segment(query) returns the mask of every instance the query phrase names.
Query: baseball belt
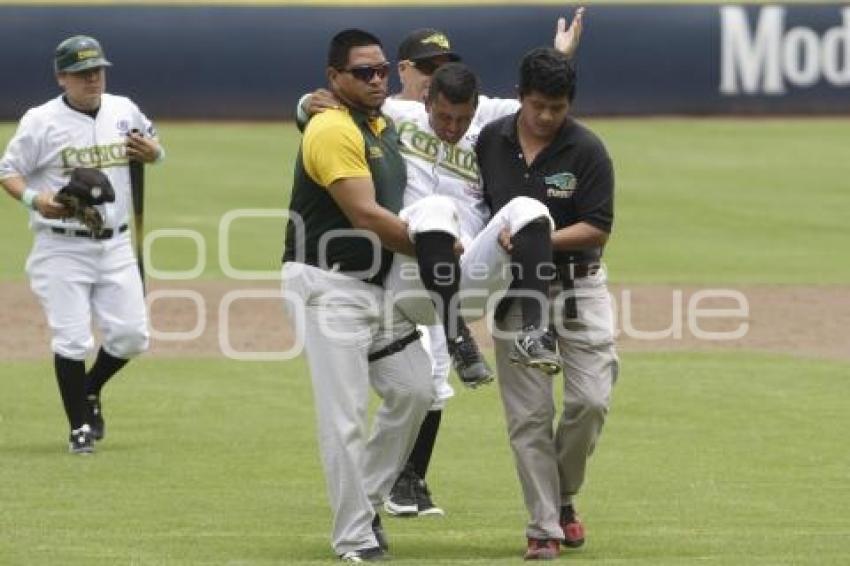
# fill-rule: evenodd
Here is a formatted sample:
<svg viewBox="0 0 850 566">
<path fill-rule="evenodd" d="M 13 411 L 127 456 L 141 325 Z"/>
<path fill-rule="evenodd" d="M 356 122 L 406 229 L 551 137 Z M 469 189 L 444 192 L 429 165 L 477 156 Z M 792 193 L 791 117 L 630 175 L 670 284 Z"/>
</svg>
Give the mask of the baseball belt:
<svg viewBox="0 0 850 566">
<path fill-rule="evenodd" d="M 367 359 L 370 363 L 399 352 L 405 349 L 410 344 L 418 340 L 422 335 L 421 331 L 417 329 L 417 330 L 377 351 L 369 354 Z"/>
<path fill-rule="evenodd" d="M 579 279 L 582 278 L 595 276 L 601 267 L 601 263 L 597 262 L 587 263 L 578 263 L 568 262 L 570 263 L 557 264 L 556 266 L 559 276 L 562 281 Z"/>
<path fill-rule="evenodd" d="M 377 273 L 370 277 L 366 278 L 355 277 L 359 280 L 372 285 L 382 286 L 392 264 L 392 254 L 383 250 L 381 264 Z M 361 270 L 355 268 L 350 268 L 344 265 L 340 262 L 334 262 L 331 266 L 323 265 L 315 258 L 311 257 L 307 257 L 304 261 L 305 264 L 324 270 L 351 276 L 349 272 L 357 272 Z"/>
<path fill-rule="evenodd" d="M 110 239 L 117 233 L 119 234 L 125 232 L 128 228 L 128 224 L 123 224 L 115 231 L 110 228 L 103 229 L 100 234 L 94 235 L 90 230 L 83 230 L 71 229 L 53 226 L 51 230 L 52 233 L 78 237 L 92 238 L 98 240 Z"/>
<path fill-rule="evenodd" d="M 575 287 L 573 280 L 590 276 L 595 276 L 601 267 L 601 264 L 596 262 L 579 264 L 570 262 L 562 264 L 556 266 L 563 290 L 568 292 L 564 305 L 564 311 L 563 315 L 565 320 L 569 320 L 578 318 L 578 307 L 576 297 L 573 291 Z"/>
<path fill-rule="evenodd" d="M 562 289 L 568 292 L 574 290 L 574 280 L 582 278 L 595 276 L 601 268 L 601 262 L 582 263 L 566 262 L 554 265 L 557 276 L 556 280 L 561 283 Z M 565 319 L 574 319 L 578 317 L 576 297 L 574 293 L 569 293 L 565 301 L 564 308 L 564 315 Z M 505 297 L 497 304 L 494 315 L 495 321 L 501 321 L 507 313 L 515 297 L 509 296 Z"/>
</svg>

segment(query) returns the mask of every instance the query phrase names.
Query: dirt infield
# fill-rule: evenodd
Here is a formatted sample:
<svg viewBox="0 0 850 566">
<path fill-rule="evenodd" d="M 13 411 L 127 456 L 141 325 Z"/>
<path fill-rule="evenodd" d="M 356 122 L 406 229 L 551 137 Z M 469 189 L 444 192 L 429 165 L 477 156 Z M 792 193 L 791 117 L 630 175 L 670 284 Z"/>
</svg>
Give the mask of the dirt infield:
<svg viewBox="0 0 850 566">
<path fill-rule="evenodd" d="M 619 332 L 618 343 L 622 351 L 765 351 L 850 361 L 850 287 L 844 286 L 753 286 L 721 287 L 716 289 L 654 285 L 625 287 L 614 285 L 610 291 L 616 300 Z M 278 287 L 273 283 L 194 281 L 177 284 L 154 282 L 151 286 L 151 319 L 154 336 L 150 357 L 254 357 L 256 352 L 282 352 L 292 344 L 291 332 L 284 320 L 280 299 L 272 297 Z M 42 311 L 25 282 L 1 282 L 0 287 L 0 359 L 44 359 L 50 355 L 49 334 Z M 490 344 L 481 324 L 475 324 L 482 346 Z M 728 340 L 736 331 L 744 336 Z M 718 333 L 707 338 L 706 332 Z"/>
</svg>

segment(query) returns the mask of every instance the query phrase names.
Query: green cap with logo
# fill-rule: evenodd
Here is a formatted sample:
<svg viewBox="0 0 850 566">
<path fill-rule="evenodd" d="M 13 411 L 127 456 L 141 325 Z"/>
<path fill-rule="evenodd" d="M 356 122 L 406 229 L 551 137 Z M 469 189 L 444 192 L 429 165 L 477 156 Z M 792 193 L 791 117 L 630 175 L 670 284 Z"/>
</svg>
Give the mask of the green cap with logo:
<svg viewBox="0 0 850 566">
<path fill-rule="evenodd" d="M 64 40 L 56 48 L 54 63 L 56 72 L 62 72 L 75 73 L 94 68 L 112 66 L 110 62 L 105 59 L 104 53 L 98 41 L 91 37 L 79 35 Z"/>
</svg>

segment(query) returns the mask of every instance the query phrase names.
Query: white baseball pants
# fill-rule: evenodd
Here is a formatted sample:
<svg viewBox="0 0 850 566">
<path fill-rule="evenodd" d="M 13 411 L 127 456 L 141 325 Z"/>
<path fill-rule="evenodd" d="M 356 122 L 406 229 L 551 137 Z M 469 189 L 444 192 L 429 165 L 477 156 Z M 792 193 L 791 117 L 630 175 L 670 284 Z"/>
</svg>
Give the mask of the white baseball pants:
<svg viewBox="0 0 850 566">
<path fill-rule="evenodd" d="M 496 293 L 507 291 L 513 279 L 510 268 L 510 256 L 499 243 L 499 234 L 506 227 L 512 236 L 530 223 L 547 217 L 554 229 L 554 224 L 545 205 L 530 197 L 516 197 L 506 205 L 476 234 L 465 234 L 464 227 L 459 225 L 455 201 L 445 196 L 431 196 L 418 201 L 402 210 L 400 216 L 408 222 L 408 231 L 414 241 L 417 233 L 431 231 L 442 231 L 453 235 L 461 240 L 465 249 L 461 257 L 460 306 L 465 319 L 470 322 L 482 318 L 485 314 L 488 301 Z M 397 254 L 385 284 L 386 289 L 392 295 L 398 306 L 409 318 L 419 324 L 433 325 L 438 322 L 432 299 L 422 285 L 415 258 Z"/>
<path fill-rule="evenodd" d="M 101 240 L 53 233 L 47 230 L 41 230 L 35 233 L 34 244 L 26 265 L 31 288 L 42 304 L 52 335 L 51 348 L 54 353 L 73 360 L 84 360 L 93 349 L 92 315 L 102 334 L 104 351 L 115 357 L 129 359 L 146 350 L 149 344 L 149 336 L 146 311 L 142 286 L 128 231 L 106 240 Z"/>
</svg>

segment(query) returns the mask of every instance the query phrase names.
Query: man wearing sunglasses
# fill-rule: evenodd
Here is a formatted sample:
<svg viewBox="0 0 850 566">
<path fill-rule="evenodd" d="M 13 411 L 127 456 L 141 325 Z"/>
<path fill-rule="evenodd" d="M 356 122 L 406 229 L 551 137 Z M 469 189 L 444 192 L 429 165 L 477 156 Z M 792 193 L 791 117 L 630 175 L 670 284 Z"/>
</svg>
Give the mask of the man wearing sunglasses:
<svg viewBox="0 0 850 566">
<path fill-rule="evenodd" d="M 402 89 L 394 98 L 405 100 L 414 100 L 424 102 L 428 89 L 430 78 L 437 69 L 445 63 L 460 61 L 460 56 L 452 50 L 449 40 L 445 34 L 433 28 L 424 28 L 412 32 L 404 38 L 398 49 L 398 57 L 397 70 Z"/>
<path fill-rule="evenodd" d="M 368 32 L 349 28 L 333 37 L 328 54 L 327 79 L 341 107 L 324 112 L 307 125 L 296 162 L 282 269 L 283 290 L 298 338 L 304 342 L 314 390 L 319 443 L 333 517 L 332 547 L 342 560 L 352 562 L 383 559 L 387 546 L 375 508 L 382 503 L 401 470 L 433 398 L 428 359 L 413 323 L 385 299 L 382 281 L 393 260 L 393 252 L 412 255 L 415 251 L 404 222 L 395 214 L 401 209 L 406 172 L 395 130 L 379 111 L 387 95 L 388 64 L 378 39 Z M 375 417 L 371 437 L 365 438 L 370 384 L 382 401 Z"/>
<path fill-rule="evenodd" d="M 469 265 L 475 257 L 504 259 L 504 253 L 480 242 L 499 235 L 508 248 L 512 237 L 517 241 L 511 255 L 530 262 L 538 255 L 523 251 L 526 245 L 543 235 L 516 235 L 527 226 L 537 232 L 547 225 L 534 222 L 548 216 L 545 208 L 526 201 L 517 201 L 514 208 L 508 207 L 497 222 L 512 218 L 507 232 L 487 230 L 490 214 L 482 199 L 472 147 L 477 132 L 488 122 L 513 113 L 519 108 L 519 101 L 478 96 L 476 86 L 474 99 L 448 99 L 443 86 L 427 96 L 434 71 L 447 63 L 458 60 L 445 35 L 434 29 L 423 29 L 410 33 L 399 47 L 398 71 L 403 90 L 384 104 L 383 111 L 395 121 L 401 137 L 403 155 L 408 167 L 408 182 L 405 192 L 405 206 L 420 205 L 417 216 L 436 220 L 441 216 L 428 209 L 424 201 L 436 195 L 451 198 L 460 226 L 442 226 L 443 231 L 460 237 L 467 251 L 464 258 Z M 435 391 L 435 399 L 422 425 L 411 455 L 384 506 L 390 514 L 404 516 L 444 514 L 434 503 L 424 479 L 429 465 L 445 401 L 455 394 L 448 382 L 449 364 L 443 325 L 429 325 L 428 330 Z M 583 11 L 580 7 L 568 29 L 564 18 L 559 19 L 554 40 L 555 47 L 568 55 L 575 53 L 581 33 Z M 545 344 L 537 339 L 532 345 L 525 345 L 521 363 L 536 366 L 547 366 L 547 372 L 560 370 L 555 352 L 546 351 Z M 338 102 L 321 88 L 299 102 L 299 122 L 306 122 L 309 113 L 317 113 L 336 106 Z M 465 169 L 457 167 L 457 160 L 442 160 L 437 154 L 427 155 L 420 150 L 424 139 L 431 148 L 460 148 L 456 155 L 470 155 L 472 160 Z M 389 286 L 406 291 L 415 279 L 400 277 L 403 268 L 397 264 L 390 274 Z M 413 307 L 406 310 L 418 322 L 427 322 L 427 318 L 419 318 L 422 309 Z M 510 281 L 483 282 L 495 290 L 505 287 Z M 545 243 L 531 248 L 545 254 Z M 531 307 L 529 319 L 539 318 Z M 489 273 L 494 273 L 492 261 L 488 260 Z M 428 245 L 432 255 L 436 245 Z M 472 286 L 481 287 L 480 279 Z"/>
</svg>

